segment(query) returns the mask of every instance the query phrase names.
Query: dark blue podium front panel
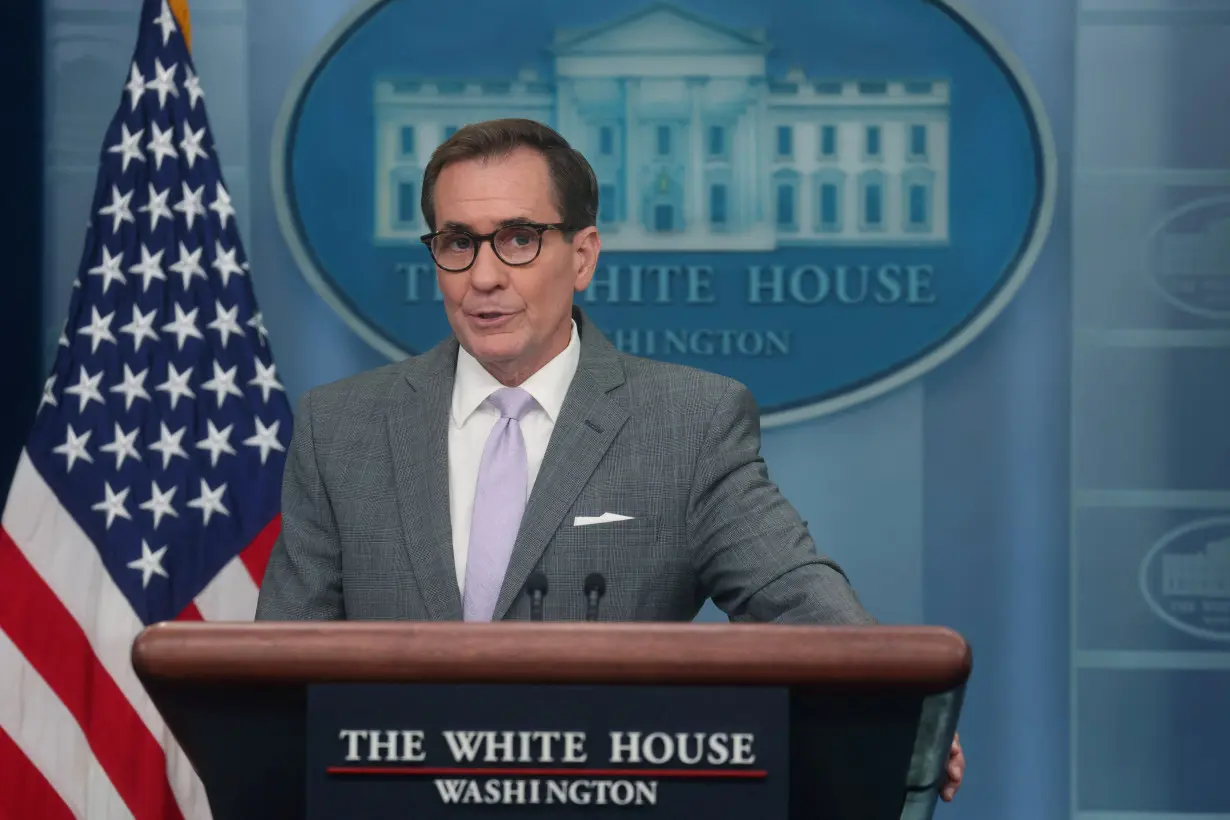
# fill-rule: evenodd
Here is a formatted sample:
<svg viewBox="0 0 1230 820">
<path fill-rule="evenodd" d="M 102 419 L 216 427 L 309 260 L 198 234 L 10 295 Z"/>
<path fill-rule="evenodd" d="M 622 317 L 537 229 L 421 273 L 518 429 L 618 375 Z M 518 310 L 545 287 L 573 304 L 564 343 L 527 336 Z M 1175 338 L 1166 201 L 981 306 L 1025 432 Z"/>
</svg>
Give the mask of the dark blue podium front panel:
<svg viewBox="0 0 1230 820">
<path fill-rule="evenodd" d="M 388 684 L 313 685 L 308 694 L 307 757 L 307 820 L 461 819 L 634 817 L 655 820 L 702 817 L 708 820 L 785 820 L 788 806 L 789 692 L 784 688 L 731 687 Z"/>
</svg>

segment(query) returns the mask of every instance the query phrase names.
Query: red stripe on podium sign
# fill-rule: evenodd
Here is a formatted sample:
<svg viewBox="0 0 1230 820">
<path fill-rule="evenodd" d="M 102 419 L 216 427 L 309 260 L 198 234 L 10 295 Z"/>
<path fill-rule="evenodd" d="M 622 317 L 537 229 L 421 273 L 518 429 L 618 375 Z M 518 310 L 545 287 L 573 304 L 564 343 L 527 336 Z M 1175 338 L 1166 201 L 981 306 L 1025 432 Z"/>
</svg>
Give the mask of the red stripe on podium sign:
<svg viewBox="0 0 1230 820">
<path fill-rule="evenodd" d="M 577 777 L 687 779 L 763 779 L 767 777 L 767 770 L 683 769 L 589 769 L 563 768 L 508 768 L 494 767 L 484 768 L 462 767 L 385 767 L 334 766 L 326 768 L 327 774 L 342 775 L 389 776 L 482 777 Z"/>
</svg>

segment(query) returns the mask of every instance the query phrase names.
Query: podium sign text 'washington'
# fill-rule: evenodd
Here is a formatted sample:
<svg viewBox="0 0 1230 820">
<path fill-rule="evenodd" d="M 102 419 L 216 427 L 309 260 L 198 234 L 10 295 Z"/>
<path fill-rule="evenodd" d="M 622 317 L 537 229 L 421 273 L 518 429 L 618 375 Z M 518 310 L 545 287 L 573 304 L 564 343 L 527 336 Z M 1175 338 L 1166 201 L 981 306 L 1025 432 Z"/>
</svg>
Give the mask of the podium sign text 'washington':
<svg viewBox="0 0 1230 820">
<path fill-rule="evenodd" d="M 577 818 L 631 813 L 649 819 L 699 815 L 713 820 L 787 817 L 788 694 L 785 689 L 654 687 L 548 687 L 497 685 L 338 685 L 315 686 L 309 694 L 308 737 L 308 820 L 341 817 L 368 820 L 388 818 Z"/>
</svg>

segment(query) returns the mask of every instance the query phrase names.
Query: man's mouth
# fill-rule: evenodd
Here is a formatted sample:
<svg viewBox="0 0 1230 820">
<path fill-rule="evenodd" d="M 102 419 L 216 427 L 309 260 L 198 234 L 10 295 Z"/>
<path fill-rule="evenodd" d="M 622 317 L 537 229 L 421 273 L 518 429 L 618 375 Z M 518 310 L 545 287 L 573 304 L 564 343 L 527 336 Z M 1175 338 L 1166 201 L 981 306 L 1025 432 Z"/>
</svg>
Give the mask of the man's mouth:
<svg viewBox="0 0 1230 820">
<path fill-rule="evenodd" d="M 495 327 L 500 325 L 510 317 L 512 313 L 501 311 L 478 311 L 469 313 L 471 321 L 481 326 Z"/>
</svg>

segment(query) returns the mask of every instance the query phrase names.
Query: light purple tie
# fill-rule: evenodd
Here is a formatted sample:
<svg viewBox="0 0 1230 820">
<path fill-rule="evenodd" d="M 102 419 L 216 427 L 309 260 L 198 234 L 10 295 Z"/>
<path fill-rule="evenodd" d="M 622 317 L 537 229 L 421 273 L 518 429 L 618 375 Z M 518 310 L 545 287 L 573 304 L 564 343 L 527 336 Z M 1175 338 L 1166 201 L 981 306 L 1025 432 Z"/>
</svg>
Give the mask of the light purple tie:
<svg viewBox="0 0 1230 820">
<path fill-rule="evenodd" d="M 519 421 L 535 404 L 533 397 L 521 388 L 501 388 L 487 399 L 501 414 L 485 445 L 477 483 L 470 534 L 464 592 L 464 620 L 469 621 L 491 621 L 527 500 L 528 470 L 526 448 Z"/>
</svg>

